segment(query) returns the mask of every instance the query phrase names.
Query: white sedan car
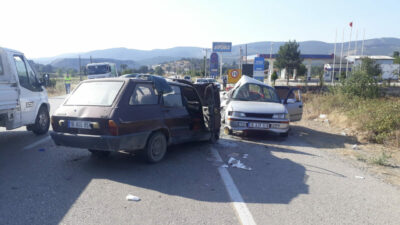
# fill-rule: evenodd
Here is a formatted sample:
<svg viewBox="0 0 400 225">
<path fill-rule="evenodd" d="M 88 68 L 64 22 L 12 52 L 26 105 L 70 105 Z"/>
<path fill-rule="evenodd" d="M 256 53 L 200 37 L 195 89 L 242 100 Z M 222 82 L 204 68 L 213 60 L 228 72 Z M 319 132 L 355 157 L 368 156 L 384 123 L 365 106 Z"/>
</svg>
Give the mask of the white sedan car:
<svg viewBox="0 0 400 225">
<path fill-rule="evenodd" d="M 259 81 L 244 75 L 236 84 L 232 90 L 222 97 L 223 101 L 221 105 L 223 109 L 222 121 L 224 125 L 224 132 L 229 135 L 234 131 L 261 130 L 277 133 L 284 137 L 287 137 L 290 129 L 290 122 L 301 120 L 302 114 L 302 108 L 303 104 L 301 100 L 301 94 L 299 88 L 281 87 L 272 87 Z"/>
</svg>

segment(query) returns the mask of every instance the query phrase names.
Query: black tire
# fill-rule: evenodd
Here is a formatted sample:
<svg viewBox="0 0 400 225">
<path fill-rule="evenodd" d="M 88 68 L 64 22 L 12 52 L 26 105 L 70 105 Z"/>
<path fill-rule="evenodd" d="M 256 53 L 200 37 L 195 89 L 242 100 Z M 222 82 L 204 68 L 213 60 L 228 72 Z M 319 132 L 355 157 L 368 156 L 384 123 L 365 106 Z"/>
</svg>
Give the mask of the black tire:
<svg viewBox="0 0 400 225">
<path fill-rule="evenodd" d="M 156 163 L 162 160 L 164 157 L 166 153 L 167 149 L 167 141 L 165 135 L 161 132 L 157 132 L 152 134 L 148 140 L 146 147 L 144 150 L 145 152 L 146 161 L 150 163 Z"/>
<path fill-rule="evenodd" d="M 289 131 L 287 132 L 278 134 L 280 135 L 280 137 L 287 138 L 289 135 Z"/>
<path fill-rule="evenodd" d="M 91 152 L 92 156 L 100 158 L 105 158 L 109 156 L 111 152 L 109 151 L 107 151 L 97 150 L 90 149 L 87 151 Z"/>
<path fill-rule="evenodd" d="M 49 113 L 46 107 L 42 107 L 40 108 L 35 121 L 35 124 L 26 126 L 28 127 L 26 128 L 31 131 L 35 134 L 38 135 L 42 135 L 47 133 L 49 129 L 50 123 L 50 118 Z"/>
</svg>

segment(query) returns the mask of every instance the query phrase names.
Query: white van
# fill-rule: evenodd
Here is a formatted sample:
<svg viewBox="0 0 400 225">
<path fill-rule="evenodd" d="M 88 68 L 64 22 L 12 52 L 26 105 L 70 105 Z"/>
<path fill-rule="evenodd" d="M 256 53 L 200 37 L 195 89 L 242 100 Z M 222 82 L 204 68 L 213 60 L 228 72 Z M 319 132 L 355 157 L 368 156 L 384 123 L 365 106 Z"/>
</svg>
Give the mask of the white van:
<svg viewBox="0 0 400 225">
<path fill-rule="evenodd" d="M 17 51 L 0 47 L 0 127 L 4 127 L 8 130 L 14 129 L 23 126 L 27 126 L 27 129 L 37 134 L 44 134 L 48 132 L 50 121 L 49 112 L 50 108 L 47 93 L 43 85 L 33 67 L 28 61 L 22 53 Z"/>
<path fill-rule="evenodd" d="M 118 73 L 117 72 L 115 63 L 111 63 L 105 62 L 103 63 L 93 63 L 87 64 L 86 69 L 88 77 L 88 79 L 106 78 L 111 77 L 118 77 Z"/>
</svg>

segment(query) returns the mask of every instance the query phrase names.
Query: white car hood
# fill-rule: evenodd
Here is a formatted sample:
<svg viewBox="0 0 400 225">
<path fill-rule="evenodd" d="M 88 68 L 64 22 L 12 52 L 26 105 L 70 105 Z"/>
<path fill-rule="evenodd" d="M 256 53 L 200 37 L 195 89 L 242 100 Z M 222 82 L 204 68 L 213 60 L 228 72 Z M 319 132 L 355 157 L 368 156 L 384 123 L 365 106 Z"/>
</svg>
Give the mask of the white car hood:
<svg viewBox="0 0 400 225">
<path fill-rule="evenodd" d="M 277 113 L 287 113 L 286 107 L 282 104 L 281 103 L 267 102 L 246 101 L 230 101 L 228 107 L 227 106 L 228 111 L 232 111 L 248 113 L 272 113 L 270 114 Z"/>
</svg>

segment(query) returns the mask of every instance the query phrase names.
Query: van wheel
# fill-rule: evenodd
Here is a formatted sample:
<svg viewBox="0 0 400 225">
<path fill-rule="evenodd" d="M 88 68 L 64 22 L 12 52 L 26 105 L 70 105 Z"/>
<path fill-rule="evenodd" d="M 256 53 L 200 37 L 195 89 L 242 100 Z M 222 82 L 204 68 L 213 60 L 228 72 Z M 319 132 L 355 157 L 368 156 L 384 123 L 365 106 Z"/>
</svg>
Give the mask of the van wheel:
<svg viewBox="0 0 400 225">
<path fill-rule="evenodd" d="M 162 160 L 164 157 L 166 153 L 167 149 L 167 143 L 166 138 L 164 134 L 160 132 L 155 132 L 157 133 L 152 134 L 149 139 L 146 147 L 145 150 L 146 161 L 150 163 L 156 163 Z"/>
<path fill-rule="evenodd" d="M 30 130 L 37 135 L 41 135 L 47 133 L 49 129 L 50 123 L 50 118 L 48 110 L 47 111 L 46 107 L 42 107 L 40 108 L 35 121 L 35 124 L 26 126 L 28 130 Z"/>
<path fill-rule="evenodd" d="M 104 158 L 109 156 L 111 152 L 109 151 L 107 151 L 97 150 L 90 149 L 87 151 L 91 152 L 92 156 L 100 158 Z"/>
</svg>

